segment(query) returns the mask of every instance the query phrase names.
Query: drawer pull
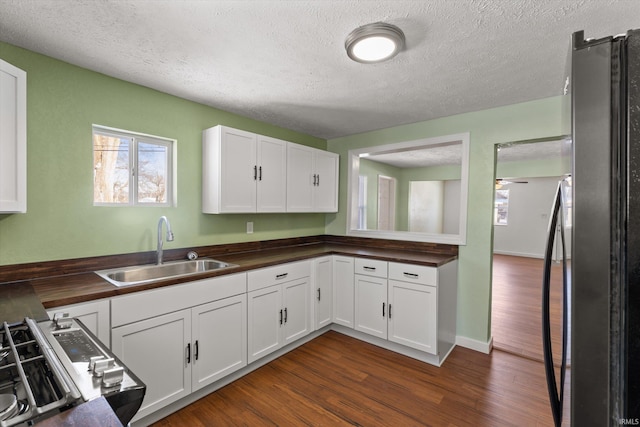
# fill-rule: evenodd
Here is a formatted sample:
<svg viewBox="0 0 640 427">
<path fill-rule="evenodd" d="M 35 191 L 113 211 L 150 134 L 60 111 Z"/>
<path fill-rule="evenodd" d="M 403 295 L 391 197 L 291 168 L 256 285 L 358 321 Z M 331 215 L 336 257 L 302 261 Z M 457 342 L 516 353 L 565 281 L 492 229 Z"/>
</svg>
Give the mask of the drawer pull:
<svg viewBox="0 0 640 427">
<path fill-rule="evenodd" d="M 288 275 L 288 273 L 284 273 L 276 275 L 276 280 L 278 280 L 286 278 Z"/>
<path fill-rule="evenodd" d="M 363 269 L 366 270 L 371 271 L 375 271 L 376 269 L 375 267 L 363 266 Z"/>
<path fill-rule="evenodd" d="M 403 272 L 403 275 L 411 278 L 419 278 L 419 275 L 414 273 Z"/>
</svg>

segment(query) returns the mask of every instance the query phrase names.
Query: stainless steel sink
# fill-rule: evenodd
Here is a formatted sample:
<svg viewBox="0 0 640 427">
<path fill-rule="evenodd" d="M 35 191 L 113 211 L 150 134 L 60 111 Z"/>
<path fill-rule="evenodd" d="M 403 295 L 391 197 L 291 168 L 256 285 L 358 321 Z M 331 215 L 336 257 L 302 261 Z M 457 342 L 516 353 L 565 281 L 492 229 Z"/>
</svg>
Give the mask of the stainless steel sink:
<svg viewBox="0 0 640 427">
<path fill-rule="evenodd" d="M 170 262 L 158 265 L 150 265 L 136 266 L 96 271 L 95 273 L 116 286 L 124 286 L 148 283 L 164 279 L 196 275 L 203 273 L 238 266 L 213 259 L 201 259 L 184 261 Z"/>
</svg>

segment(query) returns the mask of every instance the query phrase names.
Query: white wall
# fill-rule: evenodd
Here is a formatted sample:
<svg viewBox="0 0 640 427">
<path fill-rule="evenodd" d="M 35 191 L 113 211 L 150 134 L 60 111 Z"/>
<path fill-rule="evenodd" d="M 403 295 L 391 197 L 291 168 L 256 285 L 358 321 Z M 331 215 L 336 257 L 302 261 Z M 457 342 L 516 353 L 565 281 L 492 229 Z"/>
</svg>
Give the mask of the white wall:
<svg viewBox="0 0 640 427">
<path fill-rule="evenodd" d="M 529 257 L 544 258 L 547 230 L 553 201 L 560 177 L 544 177 L 542 178 L 518 178 L 517 181 L 528 181 L 528 184 L 509 184 L 502 187 L 509 190 L 509 202 L 508 225 L 502 226 L 494 226 L 494 253 Z"/>
</svg>

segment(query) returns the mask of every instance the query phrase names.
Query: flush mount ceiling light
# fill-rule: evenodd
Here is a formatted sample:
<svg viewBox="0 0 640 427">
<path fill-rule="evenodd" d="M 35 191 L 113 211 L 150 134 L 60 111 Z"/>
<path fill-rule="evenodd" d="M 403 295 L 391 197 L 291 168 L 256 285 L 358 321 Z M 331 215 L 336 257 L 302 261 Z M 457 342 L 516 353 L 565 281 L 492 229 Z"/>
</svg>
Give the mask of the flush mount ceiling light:
<svg viewBox="0 0 640 427">
<path fill-rule="evenodd" d="M 369 24 L 360 27 L 351 32 L 345 41 L 345 48 L 349 57 L 355 61 L 363 63 L 377 63 L 394 57 L 399 51 L 403 49 L 405 42 L 405 37 L 401 29 L 393 25 L 380 22 Z"/>
</svg>

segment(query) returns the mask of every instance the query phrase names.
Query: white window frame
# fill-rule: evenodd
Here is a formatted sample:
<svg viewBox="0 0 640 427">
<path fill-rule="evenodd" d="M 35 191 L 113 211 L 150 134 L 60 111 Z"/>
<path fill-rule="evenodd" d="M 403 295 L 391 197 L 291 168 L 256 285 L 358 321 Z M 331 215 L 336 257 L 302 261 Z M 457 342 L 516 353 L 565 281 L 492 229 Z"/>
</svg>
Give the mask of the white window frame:
<svg viewBox="0 0 640 427">
<path fill-rule="evenodd" d="M 127 207 L 125 206 L 148 207 L 172 207 L 177 205 L 177 157 L 176 148 L 177 140 L 163 137 L 93 124 L 92 127 L 92 153 L 94 145 L 94 135 L 97 133 L 105 135 L 128 139 L 132 141 L 129 151 L 129 199 L 127 203 L 109 203 L 93 201 L 93 206 Z M 138 142 L 167 147 L 166 202 L 162 203 L 144 202 L 138 202 Z M 94 156 L 92 156 L 92 170 L 95 166 L 93 163 Z"/>
</svg>

